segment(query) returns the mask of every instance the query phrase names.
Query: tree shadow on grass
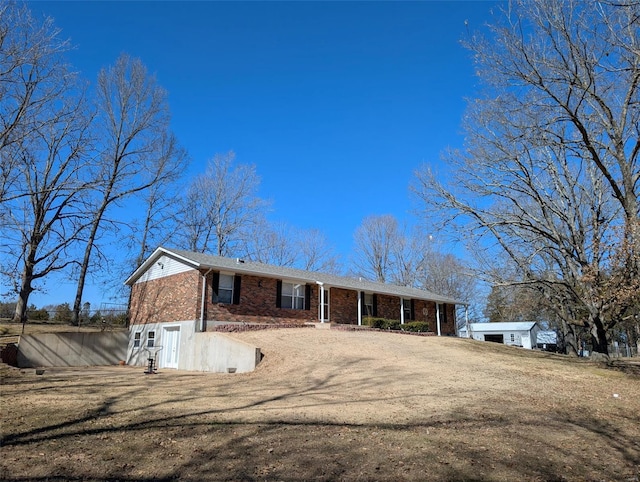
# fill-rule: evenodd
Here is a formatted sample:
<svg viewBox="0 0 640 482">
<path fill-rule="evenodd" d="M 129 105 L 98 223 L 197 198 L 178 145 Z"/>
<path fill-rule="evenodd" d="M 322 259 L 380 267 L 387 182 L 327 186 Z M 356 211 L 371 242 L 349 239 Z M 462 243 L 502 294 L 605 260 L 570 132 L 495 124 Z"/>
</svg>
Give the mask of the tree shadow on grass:
<svg viewBox="0 0 640 482">
<path fill-rule="evenodd" d="M 352 357 L 320 376 L 312 367 L 301 367 L 304 382 L 292 383 L 286 377 L 218 376 L 176 374 L 135 378 L 129 373 L 99 381 L 60 377 L 48 382 L 46 393 L 55 395 L 50 407 L 51 417 L 24 427 L 2 428 L 3 478 L 14 480 L 285 480 L 637 480 L 640 463 L 640 420 L 637 414 L 622 413 L 610 421 L 606 414 L 596 415 L 567 408 L 555 411 L 515 402 L 507 397 L 465 403 L 461 388 L 454 395 L 435 386 L 429 394 L 394 393 L 381 390 L 389 383 L 387 371 L 372 370 L 370 358 Z M 411 417 L 402 422 L 387 422 L 375 416 L 375 410 L 386 405 L 411 408 Z M 451 408 L 424 413 L 420 403 L 426 397 L 456 397 L 457 403 Z M 63 396 L 88 398 L 87 407 L 80 413 L 56 405 L 55 399 Z M 44 453 L 48 466 L 37 465 L 21 471 L 12 470 L 11 462 L 33 457 L 33 453 Z M 340 412 L 335 405 L 372 411 L 371 422 L 363 418 L 338 420 Z M 410 386 L 416 381 L 411 373 L 393 373 L 399 385 Z M 24 393 L 19 389 L 11 393 L 17 404 Z M 355 377 L 342 378 L 346 369 Z M 203 386 L 202 381 L 211 381 L 211 387 Z M 189 408 L 177 408 L 186 402 Z"/>
</svg>

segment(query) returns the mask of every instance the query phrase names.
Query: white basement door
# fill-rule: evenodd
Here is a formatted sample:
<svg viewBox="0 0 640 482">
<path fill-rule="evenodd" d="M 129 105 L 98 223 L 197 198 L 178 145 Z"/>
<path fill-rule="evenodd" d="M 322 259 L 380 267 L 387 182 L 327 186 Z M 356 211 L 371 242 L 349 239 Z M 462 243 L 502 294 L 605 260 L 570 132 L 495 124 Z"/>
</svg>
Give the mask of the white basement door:
<svg viewBox="0 0 640 482">
<path fill-rule="evenodd" d="M 179 343 L 180 339 L 180 329 L 179 325 L 174 327 L 165 327 L 163 331 L 163 345 L 164 347 L 162 351 L 163 355 L 162 357 L 163 361 L 163 368 L 178 368 Z"/>
</svg>

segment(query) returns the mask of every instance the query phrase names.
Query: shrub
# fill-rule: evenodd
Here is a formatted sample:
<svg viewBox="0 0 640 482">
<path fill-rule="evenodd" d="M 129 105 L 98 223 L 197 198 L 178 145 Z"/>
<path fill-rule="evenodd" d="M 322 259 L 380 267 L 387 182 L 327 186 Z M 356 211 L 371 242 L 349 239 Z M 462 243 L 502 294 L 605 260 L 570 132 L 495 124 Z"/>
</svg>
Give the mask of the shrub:
<svg viewBox="0 0 640 482">
<path fill-rule="evenodd" d="M 48 311 L 44 308 L 37 309 L 36 306 L 32 304 L 28 309 L 28 317 L 30 320 L 43 321 L 49 321 L 49 315 Z"/>
<path fill-rule="evenodd" d="M 364 325 L 369 326 L 372 328 L 381 329 L 385 329 L 385 324 L 386 320 L 382 318 L 368 317 L 364 317 L 362 321 Z"/>
<path fill-rule="evenodd" d="M 16 304 L 15 302 L 0 302 L 0 318 L 12 318 L 15 312 Z"/>
<path fill-rule="evenodd" d="M 63 303 L 56 306 L 55 309 L 54 321 L 61 322 L 70 322 L 72 318 L 72 311 L 68 303 Z"/>
<path fill-rule="evenodd" d="M 389 319 L 373 317 L 363 317 L 362 321 L 363 325 L 378 329 L 389 330 L 415 332 L 429 332 L 429 322 L 414 321 L 401 324 L 400 320 Z"/>
<path fill-rule="evenodd" d="M 401 325 L 401 329 L 405 331 L 414 332 L 429 332 L 429 322 L 413 321 Z"/>
<path fill-rule="evenodd" d="M 395 320 L 382 318 L 372 317 L 363 317 L 363 324 L 372 328 L 387 330 L 400 330 L 402 325 L 401 325 L 399 320 Z"/>
<path fill-rule="evenodd" d="M 397 331 L 401 329 L 401 324 L 400 320 L 394 320 L 386 319 L 383 328 L 387 330 L 393 330 Z"/>
</svg>

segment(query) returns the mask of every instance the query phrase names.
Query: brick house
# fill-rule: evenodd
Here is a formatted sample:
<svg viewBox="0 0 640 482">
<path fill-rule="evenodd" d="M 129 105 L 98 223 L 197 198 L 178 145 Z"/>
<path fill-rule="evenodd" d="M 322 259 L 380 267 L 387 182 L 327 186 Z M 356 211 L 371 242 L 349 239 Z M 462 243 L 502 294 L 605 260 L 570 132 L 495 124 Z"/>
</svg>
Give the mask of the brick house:
<svg viewBox="0 0 640 482">
<path fill-rule="evenodd" d="M 214 256 L 186 251 L 160 247 L 124 282 L 131 287 L 129 360 L 136 364 L 143 358 L 142 349 L 162 344 L 164 353 L 160 358 L 160 367 L 181 368 L 181 356 L 198 333 L 212 331 L 216 325 L 232 323 L 293 324 L 323 323 L 361 325 L 363 317 L 370 316 L 399 320 L 403 323 L 410 321 L 426 321 L 438 335 L 455 335 L 455 300 L 422 290 L 363 280 Z"/>
</svg>

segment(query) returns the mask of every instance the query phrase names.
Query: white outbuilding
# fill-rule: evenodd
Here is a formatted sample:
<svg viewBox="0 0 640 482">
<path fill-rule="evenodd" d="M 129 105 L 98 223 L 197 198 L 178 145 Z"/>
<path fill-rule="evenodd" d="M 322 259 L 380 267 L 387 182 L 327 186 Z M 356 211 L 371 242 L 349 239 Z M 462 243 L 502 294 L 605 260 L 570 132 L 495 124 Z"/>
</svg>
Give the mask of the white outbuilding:
<svg viewBox="0 0 640 482">
<path fill-rule="evenodd" d="M 537 335 L 540 330 L 536 322 L 492 322 L 490 323 L 470 323 L 458 330 L 459 336 L 465 338 L 472 338 L 476 340 L 494 342 L 531 349 L 537 346 Z"/>
</svg>

